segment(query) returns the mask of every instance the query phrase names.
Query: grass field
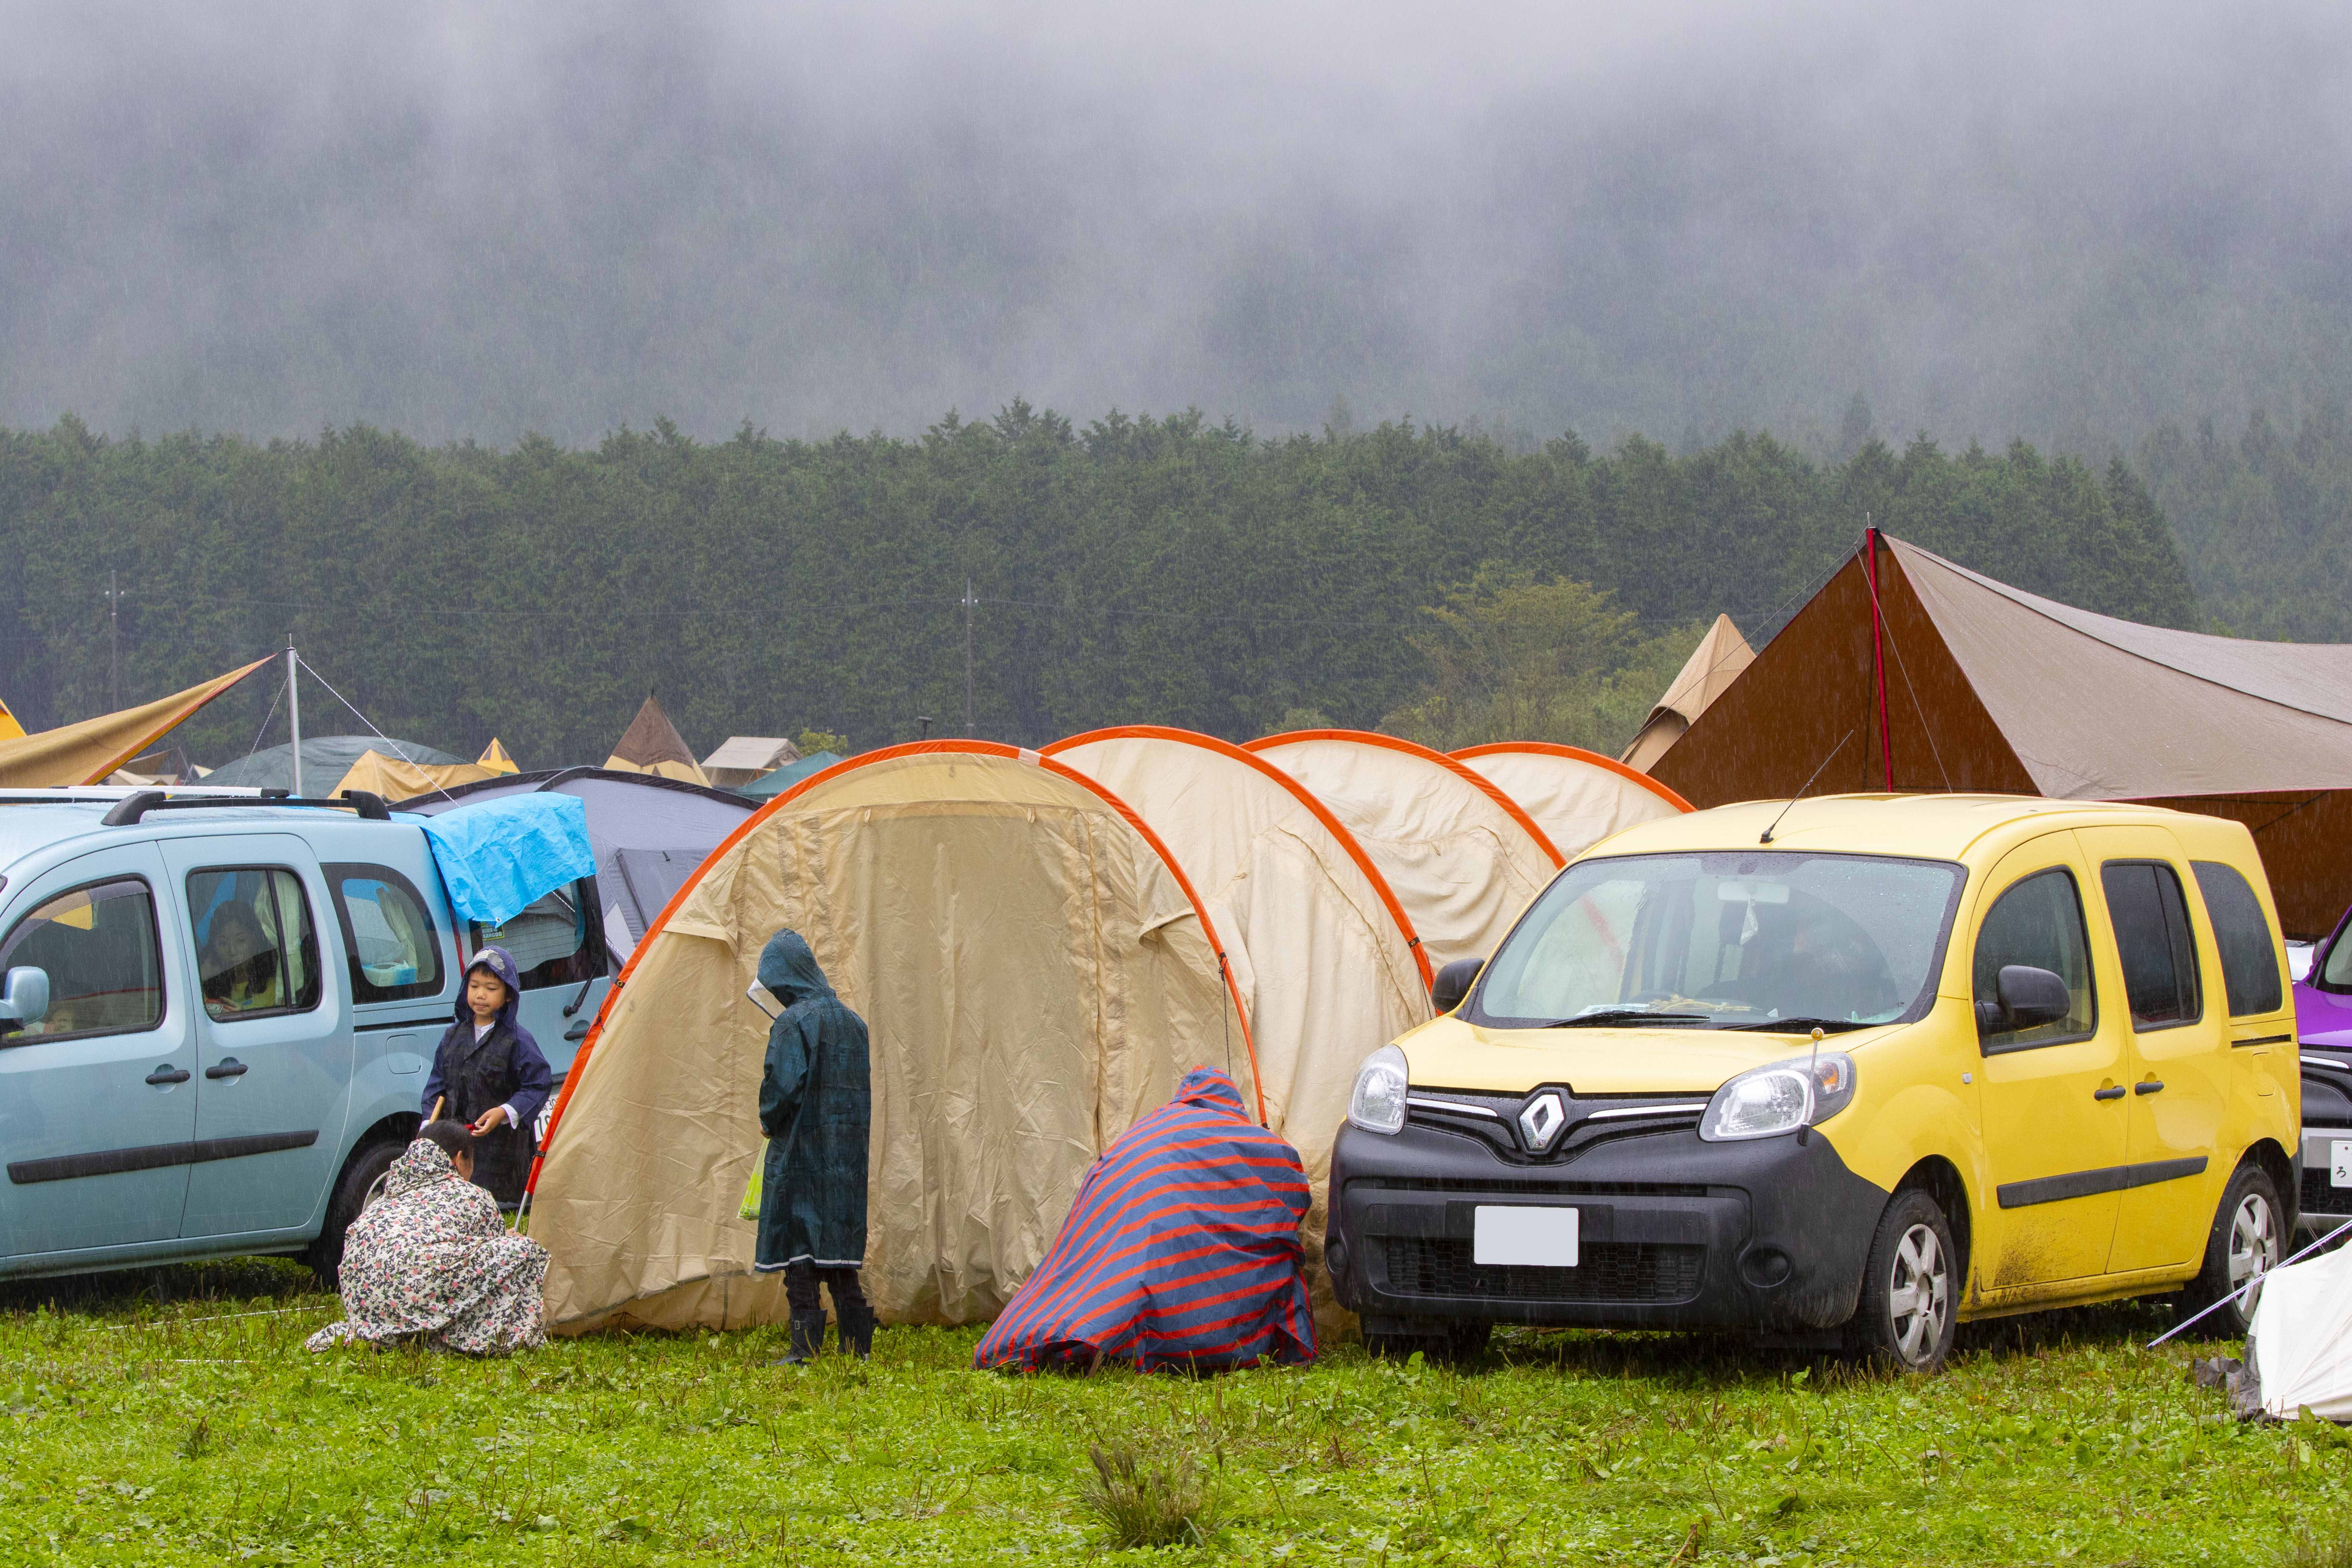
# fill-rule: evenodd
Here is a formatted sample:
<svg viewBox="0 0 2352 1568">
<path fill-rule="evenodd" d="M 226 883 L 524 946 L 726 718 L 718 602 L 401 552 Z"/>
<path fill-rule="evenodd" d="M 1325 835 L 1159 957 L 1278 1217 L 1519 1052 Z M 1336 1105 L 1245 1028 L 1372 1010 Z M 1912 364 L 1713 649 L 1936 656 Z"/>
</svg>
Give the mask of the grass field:
<svg viewBox="0 0 2352 1568">
<path fill-rule="evenodd" d="M 16 1288 L 0 1300 L 0 1389 L 9 1411 L 0 1482 L 0 1561 L 10 1563 L 1016 1563 L 1084 1560 L 1390 1564 L 2221 1563 L 2278 1563 L 2306 1527 L 2326 1541 L 2352 1521 L 2352 1446 L 2331 1426 L 2242 1427 L 2183 1378 L 2188 1349 L 2139 1350 L 2167 1317 L 2137 1307 L 2012 1321 L 1969 1332 L 1953 1369 L 1933 1381 L 1886 1379 L 1699 1338 L 1509 1333 L 1467 1369 L 1374 1363 L 1343 1346 L 1314 1368 L 1205 1378 L 973 1374 L 973 1331 L 883 1329 L 871 1363 L 779 1368 L 780 1331 L 564 1342 L 504 1363 L 409 1352 L 304 1354 L 300 1340 L 334 1313 L 292 1265 L 257 1262 Z M 1096 1446 L 1151 1469 L 1192 1461 L 1214 1500 L 1206 1545 L 1112 1552 L 1081 1500 Z"/>
</svg>

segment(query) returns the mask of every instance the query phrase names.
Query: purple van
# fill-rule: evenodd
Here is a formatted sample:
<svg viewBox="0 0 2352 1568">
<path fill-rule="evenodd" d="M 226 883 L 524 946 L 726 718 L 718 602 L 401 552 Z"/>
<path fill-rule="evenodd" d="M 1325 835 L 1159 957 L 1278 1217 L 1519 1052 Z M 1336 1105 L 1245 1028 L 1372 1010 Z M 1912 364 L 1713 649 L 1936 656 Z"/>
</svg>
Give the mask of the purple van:
<svg viewBox="0 0 2352 1568">
<path fill-rule="evenodd" d="M 2302 1183 L 2299 1205 L 2305 1226 L 2330 1230 L 2352 1219 L 2352 910 L 2313 952 L 2310 965 L 2294 985 L 2302 1081 Z"/>
</svg>

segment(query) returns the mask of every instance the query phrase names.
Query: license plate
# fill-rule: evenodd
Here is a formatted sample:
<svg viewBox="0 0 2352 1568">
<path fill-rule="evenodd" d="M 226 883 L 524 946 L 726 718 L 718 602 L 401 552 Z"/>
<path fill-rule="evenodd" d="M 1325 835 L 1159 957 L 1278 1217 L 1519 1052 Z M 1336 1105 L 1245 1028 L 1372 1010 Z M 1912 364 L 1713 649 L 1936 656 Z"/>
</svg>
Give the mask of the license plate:
<svg viewBox="0 0 2352 1568">
<path fill-rule="evenodd" d="M 2331 1185 L 2335 1188 L 2352 1188 L 2352 1140 L 2335 1140 L 2330 1142 Z"/>
<path fill-rule="evenodd" d="M 1572 1268 L 1579 1264 L 1579 1211 L 1572 1207 L 1528 1205 L 1480 1205 L 1474 1210 L 1474 1263 L 1490 1265 Z M 2347 1154 L 2352 1154 L 2352 1142 L 2344 1146 Z"/>
</svg>

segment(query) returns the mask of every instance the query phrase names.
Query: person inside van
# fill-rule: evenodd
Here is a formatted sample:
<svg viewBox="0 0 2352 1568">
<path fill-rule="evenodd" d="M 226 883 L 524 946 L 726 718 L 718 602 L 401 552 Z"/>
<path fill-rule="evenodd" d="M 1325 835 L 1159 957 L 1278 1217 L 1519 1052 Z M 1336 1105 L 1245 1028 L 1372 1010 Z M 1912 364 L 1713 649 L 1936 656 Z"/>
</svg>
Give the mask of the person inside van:
<svg viewBox="0 0 2352 1568">
<path fill-rule="evenodd" d="M 281 1005 L 278 954 L 251 907 L 233 899 L 220 904 L 212 913 L 209 932 L 202 952 L 202 989 L 207 1010 L 215 1017 L 237 1012 Z"/>
<path fill-rule="evenodd" d="M 442 1037 L 422 1093 L 420 1110 L 429 1118 L 446 1096 L 445 1114 L 469 1124 L 475 1137 L 471 1181 L 490 1192 L 502 1208 L 519 1205 L 529 1173 L 536 1120 L 552 1088 L 552 1071 L 532 1037 L 517 1020 L 520 978 L 514 960 L 503 947 L 485 946 L 471 959 L 453 1024 Z"/>
<path fill-rule="evenodd" d="M 387 1173 L 383 1191 L 347 1228 L 338 1285 L 347 1316 L 309 1337 L 305 1349 L 320 1352 L 344 1342 L 380 1347 L 408 1341 L 478 1356 L 534 1348 L 543 1342 L 542 1294 L 549 1253 L 538 1243 L 506 1231 L 492 1196 L 474 1181 L 477 1137 L 466 1123 L 446 1120 L 427 1123 Z"/>
</svg>

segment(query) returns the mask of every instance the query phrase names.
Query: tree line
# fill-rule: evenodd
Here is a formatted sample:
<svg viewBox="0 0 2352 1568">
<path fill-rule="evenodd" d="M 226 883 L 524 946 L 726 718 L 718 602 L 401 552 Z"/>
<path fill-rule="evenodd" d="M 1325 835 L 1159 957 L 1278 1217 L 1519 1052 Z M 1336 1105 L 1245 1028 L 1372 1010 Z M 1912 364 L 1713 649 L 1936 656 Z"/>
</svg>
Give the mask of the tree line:
<svg viewBox="0 0 2352 1568">
<path fill-rule="evenodd" d="M 1587 642 L 1561 656 L 1587 696 L 1544 722 L 1556 738 L 1620 745 L 1706 622 L 1725 611 L 1759 645 L 1855 544 L 1865 521 L 2002 580 L 2091 609 L 2168 626 L 2205 624 L 2189 573 L 2151 492 L 2120 459 L 2101 470 L 2017 443 L 2002 452 L 1867 440 L 1834 462 L 1757 434 L 1677 454 L 1642 437 L 1598 453 L 1574 436 L 1510 446 L 1475 430 L 1404 423 L 1268 440 L 1197 414 L 1074 421 L 1017 402 L 984 422 L 948 416 L 918 437 L 690 440 L 666 420 L 574 450 L 535 437 L 508 448 L 424 445 L 376 427 L 331 428 L 312 440 L 102 437 L 70 417 L 46 430 L 0 430 L 0 696 L 37 729 L 158 696 L 296 640 L 310 666 L 383 731 L 471 756 L 495 733 L 527 767 L 600 762 L 650 690 L 699 752 L 728 734 L 831 731 L 861 749 L 964 731 L 968 656 L 973 726 L 982 736 L 1033 745 L 1101 724 L 1160 721 L 1240 739 L 1303 721 L 1399 726 L 1440 740 L 1491 727 L 1446 640 L 1496 595 L 1516 593 Z M 285 737 L 276 676 L 254 678 L 179 732 L 195 760 L 215 765 Z M 305 681 L 306 731 L 364 730 Z M 109 572 L 122 590 L 110 643 Z"/>
</svg>

